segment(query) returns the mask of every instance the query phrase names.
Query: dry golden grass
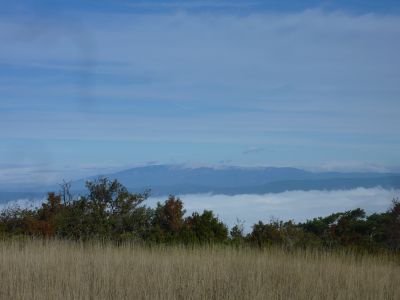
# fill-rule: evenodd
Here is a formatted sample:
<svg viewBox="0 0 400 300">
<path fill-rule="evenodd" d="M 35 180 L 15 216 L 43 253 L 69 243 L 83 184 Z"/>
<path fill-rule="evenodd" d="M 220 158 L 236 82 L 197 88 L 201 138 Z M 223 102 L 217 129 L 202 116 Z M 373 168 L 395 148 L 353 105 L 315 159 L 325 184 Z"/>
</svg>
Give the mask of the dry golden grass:
<svg viewBox="0 0 400 300">
<path fill-rule="evenodd" d="M 262 251 L 247 249 L 224 248 L 220 247 L 187 249 L 177 247 L 147 248 L 136 246 L 117 246 L 96 244 L 87 245 L 57 241 L 30 241 L 26 242 L 0 242 L 0 299 L 308 299 L 400 299 L 400 266 L 386 257 L 355 256 L 351 255 L 308 252 L 285 253 L 277 249 Z"/>
</svg>

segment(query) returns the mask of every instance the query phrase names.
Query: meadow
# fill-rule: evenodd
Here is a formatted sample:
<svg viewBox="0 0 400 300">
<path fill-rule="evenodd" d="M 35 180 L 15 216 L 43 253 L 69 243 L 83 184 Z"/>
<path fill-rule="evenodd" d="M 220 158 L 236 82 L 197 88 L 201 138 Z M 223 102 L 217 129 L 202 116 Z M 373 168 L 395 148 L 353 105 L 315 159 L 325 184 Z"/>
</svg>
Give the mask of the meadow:
<svg viewBox="0 0 400 300">
<path fill-rule="evenodd" d="M 22 241 L 5 240 L 0 242 L 0 299 L 375 299 L 399 299 L 400 291 L 400 266 L 398 256 L 388 254 L 370 255 L 353 254 L 349 252 L 305 250 L 284 251 L 277 247 L 262 249 L 216 245 L 187 247 L 179 246 L 142 246 L 130 243 L 118 246 L 112 243 L 88 242 L 84 243 L 68 241 L 54 240 L 29 239 Z"/>
</svg>

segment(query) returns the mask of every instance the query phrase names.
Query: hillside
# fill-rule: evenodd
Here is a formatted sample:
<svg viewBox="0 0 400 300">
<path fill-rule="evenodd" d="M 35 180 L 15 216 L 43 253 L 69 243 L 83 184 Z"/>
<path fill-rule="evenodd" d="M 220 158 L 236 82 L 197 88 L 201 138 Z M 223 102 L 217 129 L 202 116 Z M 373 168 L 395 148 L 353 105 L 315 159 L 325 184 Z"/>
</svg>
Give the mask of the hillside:
<svg viewBox="0 0 400 300">
<path fill-rule="evenodd" d="M 276 193 L 297 190 L 343 190 L 361 187 L 369 188 L 379 186 L 388 189 L 400 189 L 400 174 L 390 173 L 356 172 L 351 173 L 329 172 L 312 172 L 296 168 L 259 167 L 247 168 L 230 166 L 217 168 L 207 167 L 188 167 L 176 165 L 152 165 L 150 166 L 137 167 L 110 174 L 101 174 L 71 182 L 73 193 L 78 194 L 83 191 L 87 180 L 92 180 L 99 176 L 103 176 L 112 179 L 116 179 L 130 190 L 139 192 L 150 188 L 153 196 L 162 196 L 170 194 L 190 194 L 207 193 L 232 195 L 237 194 L 255 194 Z M 0 202 L 6 202 L 17 199 L 31 199 L 44 197 L 48 191 L 59 191 L 58 185 L 25 189 L 22 185 L 19 189 L 15 187 L 11 190 L 4 187 L 0 190 Z"/>
</svg>

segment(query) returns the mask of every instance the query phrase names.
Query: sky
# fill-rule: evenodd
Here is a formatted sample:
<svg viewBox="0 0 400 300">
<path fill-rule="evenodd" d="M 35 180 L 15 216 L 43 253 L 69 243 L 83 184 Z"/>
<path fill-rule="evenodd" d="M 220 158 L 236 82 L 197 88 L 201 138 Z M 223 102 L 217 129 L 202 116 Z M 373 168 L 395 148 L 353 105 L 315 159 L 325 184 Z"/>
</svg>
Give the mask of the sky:
<svg viewBox="0 0 400 300">
<path fill-rule="evenodd" d="M 365 171 L 400 171 L 400 98 L 400 3 L 396 1 L 250 1 L 27 1 L 0 1 L 0 10 L 0 181 L 48 183 L 146 164 L 242 165 L 247 166 L 291 166 L 314 170 Z"/>
</svg>

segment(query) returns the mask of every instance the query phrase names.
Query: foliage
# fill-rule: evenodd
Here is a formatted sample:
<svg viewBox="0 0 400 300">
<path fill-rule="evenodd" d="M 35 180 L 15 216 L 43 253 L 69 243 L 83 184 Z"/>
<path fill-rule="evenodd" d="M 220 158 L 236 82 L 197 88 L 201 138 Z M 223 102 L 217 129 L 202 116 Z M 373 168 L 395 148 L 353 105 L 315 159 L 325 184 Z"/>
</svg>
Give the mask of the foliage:
<svg viewBox="0 0 400 300">
<path fill-rule="evenodd" d="M 153 228 L 151 237 L 154 241 L 161 242 L 172 242 L 178 240 L 182 230 L 184 222 L 183 218 L 185 211 L 183 208 L 183 204 L 181 200 L 172 195 L 171 194 L 164 204 L 158 203 L 154 213 L 154 217 L 152 221 Z"/>
<path fill-rule="evenodd" d="M 392 205 L 387 212 L 367 216 L 364 210 L 358 209 L 332 214 L 326 217 L 315 218 L 302 223 L 287 222 L 272 220 L 268 223 L 259 222 L 253 225 L 251 232 L 245 235 L 243 223 L 238 220 L 237 224 L 229 231 L 226 225 L 219 220 L 212 211 L 204 210 L 201 214 L 195 211 L 187 217 L 182 200 L 172 195 L 163 203 L 158 203 L 154 209 L 143 204 L 149 196 L 149 190 L 142 193 L 130 193 L 119 181 L 99 178 L 86 183 L 87 194 L 73 198 L 69 183 L 63 183 L 59 194 L 49 193 L 46 202 L 36 208 L 9 207 L 0 211 L 0 237 L 36 236 L 47 238 L 53 237 L 76 240 L 98 239 L 119 242 L 132 241 L 150 243 L 173 243 L 198 244 L 229 243 L 235 245 L 251 245 L 262 248 L 277 245 L 287 250 L 311 248 L 346 248 L 365 251 L 389 251 L 400 252 L 400 201 L 394 198 Z"/>
<path fill-rule="evenodd" d="M 205 209 L 201 216 L 199 213 L 195 212 L 185 220 L 185 224 L 187 229 L 192 235 L 190 241 L 194 241 L 197 243 L 208 243 L 223 242 L 227 240 L 228 234 L 228 230 L 225 224 L 219 221 L 217 217 L 214 216 L 213 212 Z"/>
</svg>

